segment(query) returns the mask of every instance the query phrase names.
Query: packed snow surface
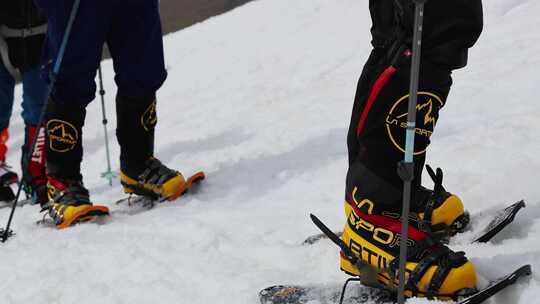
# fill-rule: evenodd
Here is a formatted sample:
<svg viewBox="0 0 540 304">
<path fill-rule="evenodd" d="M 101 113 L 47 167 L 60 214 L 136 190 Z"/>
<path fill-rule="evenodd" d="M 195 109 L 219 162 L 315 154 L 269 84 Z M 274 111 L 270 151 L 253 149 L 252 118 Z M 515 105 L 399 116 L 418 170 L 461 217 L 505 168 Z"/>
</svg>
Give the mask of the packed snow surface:
<svg viewBox="0 0 540 304">
<path fill-rule="evenodd" d="M 124 196 L 117 180 L 111 188 L 100 175 L 107 168 L 99 99 L 89 106 L 84 131 L 84 178 L 95 202 L 110 206 L 113 215 L 103 222 L 80 225 L 63 231 L 35 224 L 41 217 L 37 206 L 26 206 L 16 211 L 13 227 L 17 236 L 0 245 L 1 303 L 124 303 L 255 304 L 259 290 L 272 284 L 339 284 L 347 277 L 338 270 L 338 249 L 327 240 L 310 247 L 298 245 L 305 237 L 318 232 L 307 215 L 312 211 L 336 231 L 343 226 L 344 179 L 346 171 L 346 133 L 357 79 L 370 50 L 368 1 L 348 0 L 259 0 L 165 38 L 168 79 L 158 95 L 157 155 L 164 163 L 187 174 L 203 169 L 209 177 L 197 193 L 145 212 L 113 203 Z M 469 67 L 454 73 L 454 85 L 433 137 L 427 162 L 445 169 L 446 188 L 460 195 L 471 213 L 485 212 L 523 198 L 529 204 L 512 226 L 487 245 L 464 245 L 471 236 L 466 234 L 453 241 L 453 249 L 466 251 L 483 277 L 494 278 L 528 262 L 540 272 L 540 189 L 537 178 L 540 171 L 540 104 L 538 98 L 540 55 L 540 2 L 536 0 L 488 0 L 485 4 L 485 32 L 471 53 Z M 537 274 L 496 297 L 492 303 L 539 303 L 540 282 Z M 111 61 L 103 63 L 114 170 L 118 170 L 118 147 L 115 140 L 114 85 Z M 24 132 L 18 98 L 11 129 L 12 135 L 9 162 L 17 165 Z M 2 224 L 9 217 L 7 208 L 0 210 Z M 423 300 L 412 300 L 408 303 L 427 303 Z"/>
</svg>

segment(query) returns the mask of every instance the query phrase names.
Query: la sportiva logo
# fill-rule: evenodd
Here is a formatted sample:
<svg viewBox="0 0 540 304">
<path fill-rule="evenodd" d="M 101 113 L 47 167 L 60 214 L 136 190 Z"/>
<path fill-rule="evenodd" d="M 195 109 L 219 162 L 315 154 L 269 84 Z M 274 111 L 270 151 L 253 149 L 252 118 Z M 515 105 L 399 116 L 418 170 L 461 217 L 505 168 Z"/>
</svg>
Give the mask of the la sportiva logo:
<svg viewBox="0 0 540 304">
<path fill-rule="evenodd" d="M 444 104 L 440 97 L 430 92 L 418 92 L 418 101 L 416 109 L 417 112 L 416 131 L 417 140 L 415 146 L 414 155 L 419 155 L 425 153 L 430 138 L 436 124 L 439 110 Z M 387 116 L 386 121 L 387 132 L 390 140 L 395 147 L 405 153 L 405 130 L 407 127 L 409 93 L 396 101 L 390 110 Z"/>
<path fill-rule="evenodd" d="M 64 153 L 73 150 L 78 142 L 79 136 L 77 129 L 71 124 L 65 121 L 56 119 L 53 119 L 47 122 L 47 128 L 49 139 L 49 145 L 51 150 L 57 152 Z"/>
<path fill-rule="evenodd" d="M 145 111 L 141 117 L 141 123 L 143 127 L 146 131 L 148 131 L 152 129 L 156 126 L 157 122 L 156 103 L 155 99 L 154 101 Z"/>
</svg>

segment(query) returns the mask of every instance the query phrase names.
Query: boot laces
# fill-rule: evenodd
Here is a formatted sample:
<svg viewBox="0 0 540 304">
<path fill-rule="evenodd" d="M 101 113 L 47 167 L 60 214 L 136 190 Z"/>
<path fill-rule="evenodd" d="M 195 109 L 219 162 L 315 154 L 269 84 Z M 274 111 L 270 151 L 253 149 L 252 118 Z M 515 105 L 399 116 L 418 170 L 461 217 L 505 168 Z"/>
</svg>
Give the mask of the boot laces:
<svg viewBox="0 0 540 304">
<path fill-rule="evenodd" d="M 90 203 L 88 190 L 86 189 L 81 181 L 66 181 L 67 186 L 65 189 L 56 191 L 51 199 L 43 206 L 42 211 L 48 210 L 54 206 L 54 204 L 59 204 L 69 206 L 78 206 L 82 204 L 86 204 Z"/>
<path fill-rule="evenodd" d="M 139 174 L 138 181 L 140 185 L 149 184 L 158 187 L 162 186 L 164 183 L 173 177 L 179 175 L 179 172 L 168 168 L 164 165 L 156 158 L 150 158 L 146 164 L 146 168 L 140 176 Z"/>
<path fill-rule="evenodd" d="M 66 181 L 67 187 L 62 190 L 58 190 L 51 199 L 42 206 L 41 212 L 47 212 L 43 215 L 43 219 L 39 222 L 46 222 L 46 215 L 50 216 L 57 225 L 63 222 L 64 212 L 68 206 L 78 206 L 84 204 L 90 204 L 89 193 L 81 181 Z"/>
</svg>

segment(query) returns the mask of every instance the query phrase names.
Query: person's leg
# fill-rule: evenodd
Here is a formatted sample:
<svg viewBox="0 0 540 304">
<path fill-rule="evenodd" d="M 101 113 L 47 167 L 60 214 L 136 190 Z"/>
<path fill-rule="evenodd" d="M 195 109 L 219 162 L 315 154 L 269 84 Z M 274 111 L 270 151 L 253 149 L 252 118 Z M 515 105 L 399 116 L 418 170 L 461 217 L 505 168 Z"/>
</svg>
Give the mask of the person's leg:
<svg viewBox="0 0 540 304">
<path fill-rule="evenodd" d="M 22 176 L 22 180 L 24 183 L 24 188 L 23 188 L 27 195 L 32 196 L 34 204 L 42 204 L 48 201 L 46 187 L 47 182 L 46 161 L 46 147 L 45 129 L 43 128 L 39 129 L 39 134 L 37 126 L 33 125 L 26 125 L 24 143 L 22 147 L 21 166 L 22 170 L 27 169 Z M 37 137 L 33 152 L 30 158 L 28 160 L 28 155 L 32 142 L 37 135 Z"/>
<path fill-rule="evenodd" d="M 23 97 L 22 106 L 23 110 L 21 115 L 26 125 L 36 126 L 39 122 L 40 115 L 42 112 L 45 101 L 47 88 L 47 84 L 40 76 L 40 68 L 37 66 L 22 73 Z"/>
<path fill-rule="evenodd" d="M 117 138 L 121 148 L 120 158 L 122 171 L 130 176 L 137 177 L 144 169 L 146 160 L 153 156 L 154 150 L 154 129 L 157 121 L 155 93 L 164 82 L 167 75 L 164 64 L 162 33 L 157 0 L 134 0 L 127 2 L 122 2 L 120 6 L 115 8 L 118 13 L 113 23 L 107 42 L 113 58 L 116 75 L 115 79 L 118 89 L 116 101 L 117 115 Z"/>
<path fill-rule="evenodd" d="M 163 84 L 167 75 L 164 62 L 163 42 L 158 0 L 133 0 L 128 2 L 122 1 L 114 8 L 115 17 L 112 22 L 111 29 L 107 38 L 107 42 L 113 59 L 116 76 L 115 81 L 118 87 L 119 96 L 138 97 L 152 96 Z"/>
<path fill-rule="evenodd" d="M 87 104 L 94 99 L 96 86 L 94 80 L 101 57 L 102 47 L 110 27 L 111 13 L 109 1 L 105 0 L 81 1 L 71 31 L 59 73 L 46 110 L 46 120 L 45 125 L 47 137 L 46 148 L 48 181 L 47 186 L 49 200 L 43 207 L 53 219 L 57 227 L 61 229 L 78 222 L 85 221 L 99 215 L 109 214 L 106 206 L 96 206 L 92 204 L 88 190 L 84 187 L 80 170 L 83 152 L 82 145 L 82 134 Z M 45 57 L 47 62 L 46 71 L 50 72 L 55 60 L 59 59 L 58 54 L 74 3 L 72 0 L 40 0 L 37 5 L 41 4 L 48 19 L 48 27 Z"/>
<path fill-rule="evenodd" d="M 157 121 L 155 93 L 161 87 L 167 75 L 164 64 L 162 34 L 157 0 L 134 0 L 129 2 L 123 1 L 115 10 L 118 16 L 113 22 L 112 29 L 107 40 L 113 58 L 116 75 L 115 79 L 118 86 L 117 100 L 117 138 L 121 148 L 121 180 L 125 192 L 148 196 L 157 199 L 167 199 L 172 200 L 184 193 L 188 183 L 179 172 L 169 169 L 154 157 L 154 131 Z"/>
<path fill-rule="evenodd" d="M 25 191 L 35 199 L 35 203 L 42 203 L 47 201 L 46 194 L 46 185 L 47 181 L 45 165 L 45 132 L 43 128 L 37 135 L 40 116 L 43 110 L 43 106 L 46 98 L 47 85 L 40 75 L 39 67 L 35 67 L 22 73 L 23 95 L 22 109 L 23 108 L 22 116 L 25 123 L 25 140 L 22 149 L 21 166 L 23 168 L 27 167 L 27 172 L 23 176 L 25 187 Z M 30 147 L 36 135 L 37 137 L 33 152 L 28 164 L 24 163 L 28 158 Z"/>
<path fill-rule="evenodd" d="M 0 130 L 0 165 L 4 164 L 6 160 L 7 148 L 7 142 L 9 138 L 9 132 L 8 128 L 5 128 Z"/>
<path fill-rule="evenodd" d="M 7 152 L 7 141 L 9 136 L 8 129 L 10 118 L 12 113 L 12 109 L 14 97 L 14 91 L 15 81 L 1 62 L 0 59 L 0 163 L 3 163 L 5 160 Z"/>
<path fill-rule="evenodd" d="M 356 96 L 364 96 L 365 101 L 362 106 L 356 107 L 362 113 L 354 113 L 358 118 L 350 128 L 356 136 L 356 153 L 350 165 L 347 176 L 345 212 L 347 220 L 342 238 L 354 255 L 361 263 L 353 264 L 349 258 L 342 255 L 340 259 L 340 268 L 347 273 L 356 276 L 369 283 L 369 278 L 384 283 L 390 289 L 396 288 L 395 283 L 396 264 L 392 263 L 399 255 L 399 245 L 401 229 L 400 215 L 403 183 L 397 173 L 397 164 L 404 159 L 405 133 L 408 110 L 408 96 L 410 73 L 410 62 L 407 57 L 403 57 L 391 66 L 387 63 L 376 70 L 374 79 L 365 92 L 360 91 Z M 432 226 L 425 226 L 421 216 L 412 212 L 410 221 L 408 245 L 410 254 L 407 258 L 407 269 L 417 277 L 412 282 L 429 282 L 425 284 L 411 284 L 407 286 L 407 293 L 415 292 L 417 296 L 453 294 L 476 285 L 476 278 L 473 266 L 462 253 L 456 253 L 439 244 L 433 239 Z M 415 191 L 420 187 L 422 169 L 429 140 L 439 116 L 439 110 L 444 106 L 451 84 L 450 72 L 440 70 L 424 61 L 421 69 L 417 111 L 417 135 L 415 145 Z M 441 214 L 454 215 L 453 220 L 457 219 L 462 208 L 447 204 L 434 206 L 445 212 L 431 214 L 438 220 Z M 435 273 L 415 273 L 427 260 L 434 265 Z M 366 272 L 359 264 L 371 265 Z"/>
<path fill-rule="evenodd" d="M 47 155 L 47 168 L 49 176 L 64 180 L 81 180 L 80 167 L 83 153 L 82 144 L 82 130 L 86 113 L 86 105 L 95 98 L 96 85 L 94 80 L 101 57 L 102 47 L 110 27 L 111 11 L 106 1 L 102 0 L 82 1 L 74 21 L 63 59 L 47 111 L 45 126 L 48 134 Z M 45 10 L 48 18 L 47 51 L 45 55 L 48 63 L 47 70 L 50 71 L 58 55 L 59 49 L 64 36 L 69 16 L 72 11 L 73 1 L 65 0 L 59 0 L 53 3 L 49 3 Z"/>
<path fill-rule="evenodd" d="M 348 155 L 349 165 L 353 164 L 360 152 L 359 148 L 357 132 L 357 127 L 364 107 L 367 101 L 369 92 L 372 85 L 384 64 L 386 57 L 386 49 L 373 49 L 363 69 L 360 77 L 358 83 L 353 105 L 347 138 Z"/>
<path fill-rule="evenodd" d="M 9 130 L 8 130 L 10 118 L 12 113 L 12 108 L 14 96 L 14 91 L 15 81 L 4 66 L 0 59 L 0 201 L 10 201 L 14 199 L 15 195 L 9 185 L 17 182 L 18 178 L 17 174 L 11 170 L 7 164 L 5 163 L 8 149 L 7 144 L 9 137 Z"/>
<path fill-rule="evenodd" d="M 404 159 L 405 135 L 405 129 L 407 116 L 408 96 L 410 73 L 410 61 L 403 56 L 394 67 L 386 67 L 384 71 L 378 71 L 377 79 L 369 90 L 368 100 L 369 105 L 362 108 L 362 117 L 355 127 L 358 146 L 358 154 L 355 161 L 351 164 L 347 177 L 347 198 L 351 199 L 353 192 L 363 199 L 369 199 L 382 205 L 383 210 L 399 211 L 401 207 L 402 180 L 397 173 L 397 164 Z M 440 70 L 426 62 L 422 66 L 420 80 L 417 113 L 417 129 L 414 154 L 415 172 L 414 189 L 419 188 L 421 181 L 421 173 L 424 165 L 426 150 L 430 142 L 430 138 L 438 119 L 439 111 L 445 104 L 451 84 L 450 72 Z"/>
</svg>

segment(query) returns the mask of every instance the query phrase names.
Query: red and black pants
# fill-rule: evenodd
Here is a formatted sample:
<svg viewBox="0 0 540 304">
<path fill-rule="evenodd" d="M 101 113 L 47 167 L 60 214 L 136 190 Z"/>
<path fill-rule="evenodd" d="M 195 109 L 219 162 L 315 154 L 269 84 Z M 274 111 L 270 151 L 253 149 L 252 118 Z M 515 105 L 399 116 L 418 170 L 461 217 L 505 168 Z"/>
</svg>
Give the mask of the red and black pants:
<svg viewBox="0 0 540 304">
<path fill-rule="evenodd" d="M 384 49 L 374 49 L 366 64 L 358 83 L 348 134 L 348 146 L 349 166 L 346 183 L 346 198 L 349 202 L 367 199 L 371 201 L 382 210 L 400 212 L 403 187 L 403 182 L 397 173 L 397 164 L 404 159 L 405 141 L 409 94 L 411 57 L 410 51 L 403 48 L 391 56 Z M 420 70 L 420 75 L 414 155 L 415 175 L 413 182 L 413 192 L 421 185 L 421 175 L 430 138 L 439 118 L 439 111 L 445 104 L 452 83 L 451 70 L 442 69 L 423 58 Z"/>
</svg>

